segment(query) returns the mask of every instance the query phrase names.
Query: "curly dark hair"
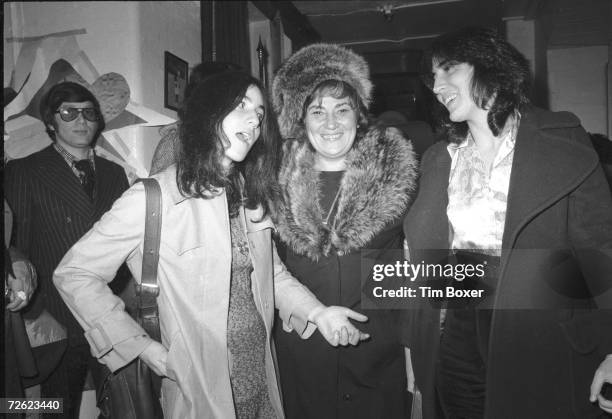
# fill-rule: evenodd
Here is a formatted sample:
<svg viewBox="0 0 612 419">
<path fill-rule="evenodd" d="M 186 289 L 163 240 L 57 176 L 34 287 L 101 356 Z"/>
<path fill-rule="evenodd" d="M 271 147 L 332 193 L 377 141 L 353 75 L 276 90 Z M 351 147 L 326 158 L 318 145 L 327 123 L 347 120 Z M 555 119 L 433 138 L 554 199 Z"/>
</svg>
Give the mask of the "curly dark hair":
<svg viewBox="0 0 612 419">
<path fill-rule="evenodd" d="M 494 30 L 481 27 L 468 27 L 444 34 L 435 39 L 423 57 L 422 68 L 422 80 L 432 90 L 434 81 L 432 74 L 433 66 L 442 63 L 468 63 L 474 68 L 471 84 L 472 99 L 483 110 L 493 98 L 493 103 L 488 112 L 488 125 L 494 135 L 499 135 L 509 117 L 521 111 L 530 103 L 529 96 L 531 85 L 531 76 L 528 59 Z M 464 139 L 468 132 L 467 122 L 452 122 L 445 107 L 436 101 L 434 108 L 434 119 L 451 142 L 458 142 Z"/>
<path fill-rule="evenodd" d="M 180 148 L 177 164 L 177 185 L 183 195 L 189 197 L 209 199 L 218 194 L 222 187 L 226 190 L 231 216 L 235 216 L 241 204 L 252 210 L 261 205 L 264 217 L 270 211 L 270 204 L 278 195 L 278 186 L 276 176 L 279 165 L 280 145 L 278 127 L 265 92 L 259 81 L 248 74 L 240 71 L 231 71 L 212 76 L 200 82 L 190 94 L 181 113 L 180 130 Z M 243 162 L 234 164 L 229 172 L 222 165 L 225 150 L 223 142 L 227 141 L 222 129 L 222 123 L 226 116 L 240 104 L 250 86 L 255 86 L 261 90 L 264 101 L 265 114 L 261 124 L 260 136 L 251 149 Z M 245 197 L 244 202 L 242 196 L 243 192 Z"/>
<path fill-rule="evenodd" d="M 60 108 L 61 104 L 65 102 L 85 102 L 90 101 L 93 105 L 99 117 L 97 123 L 97 129 L 93 140 L 92 147 L 105 127 L 105 123 L 101 111 L 100 105 L 94 94 L 82 85 L 72 82 L 63 82 L 53 85 L 41 101 L 39 109 L 42 121 L 45 125 L 47 133 L 54 143 L 56 140 L 56 133 L 51 127 L 57 129 L 57 124 L 54 116 L 56 111 Z"/>
</svg>

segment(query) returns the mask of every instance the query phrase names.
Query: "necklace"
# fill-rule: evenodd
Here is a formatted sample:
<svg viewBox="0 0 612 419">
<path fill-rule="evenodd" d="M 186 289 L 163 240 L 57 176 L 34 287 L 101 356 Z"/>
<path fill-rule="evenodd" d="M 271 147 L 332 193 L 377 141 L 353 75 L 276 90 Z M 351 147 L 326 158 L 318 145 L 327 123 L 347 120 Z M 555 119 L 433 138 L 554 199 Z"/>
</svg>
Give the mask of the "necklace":
<svg viewBox="0 0 612 419">
<path fill-rule="evenodd" d="M 327 227 L 329 223 L 329 220 L 333 212 L 339 197 L 342 189 L 341 185 L 340 185 L 332 203 L 326 217 L 323 221 L 323 225 Z"/>
</svg>

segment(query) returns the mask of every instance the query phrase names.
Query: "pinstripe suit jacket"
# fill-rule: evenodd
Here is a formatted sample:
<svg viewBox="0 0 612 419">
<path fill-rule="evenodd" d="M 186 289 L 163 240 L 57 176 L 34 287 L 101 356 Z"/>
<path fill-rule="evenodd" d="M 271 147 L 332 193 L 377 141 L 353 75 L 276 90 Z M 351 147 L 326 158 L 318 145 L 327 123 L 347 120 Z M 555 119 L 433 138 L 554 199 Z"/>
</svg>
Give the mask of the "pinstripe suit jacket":
<svg viewBox="0 0 612 419">
<path fill-rule="evenodd" d="M 14 245 L 24 253 L 36 267 L 39 278 L 39 287 L 24 316 L 34 318 L 45 308 L 61 323 L 67 327 L 70 345 L 86 343 L 82 329 L 62 300 L 52 282 L 53 272 L 64 255 L 93 225 L 112 205 L 115 200 L 128 188 L 128 182 L 124 171 L 120 166 L 100 157 L 95 156 L 96 180 L 96 189 L 93 202 L 89 199 L 77 178 L 60 154 L 51 146 L 24 158 L 11 161 L 6 165 L 4 186 L 6 198 L 14 212 L 15 233 L 13 237 Z"/>
</svg>

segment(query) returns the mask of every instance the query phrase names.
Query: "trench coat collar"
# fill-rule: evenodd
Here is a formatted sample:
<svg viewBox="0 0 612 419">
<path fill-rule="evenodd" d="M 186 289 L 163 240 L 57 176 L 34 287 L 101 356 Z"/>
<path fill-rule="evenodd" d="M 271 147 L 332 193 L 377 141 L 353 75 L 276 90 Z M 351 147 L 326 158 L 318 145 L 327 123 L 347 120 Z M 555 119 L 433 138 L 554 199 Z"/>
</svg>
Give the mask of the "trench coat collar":
<svg viewBox="0 0 612 419">
<path fill-rule="evenodd" d="M 177 168 L 176 164 L 172 164 L 165 170 L 158 175 L 154 177 L 166 177 L 169 184 L 173 186 L 168 189 L 168 194 L 171 202 L 175 205 L 177 205 L 191 199 L 198 199 L 192 197 L 183 195 L 178 187 L 177 180 Z M 225 194 L 224 188 L 220 188 L 218 193 L 214 194 L 211 194 L 211 199 L 222 198 Z"/>
<path fill-rule="evenodd" d="M 273 228 L 274 226 L 271 220 L 268 216 L 262 219 L 263 210 L 260 206 L 254 209 L 245 208 L 240 210 L 241 217 L 242 217 L 248 233 L 264 230 L 268 228 Z M 176 165 L 172 164 L 167 170 L 163 176 L 167 176 L 171 178 L 169 180 L 172 187 L 167 190 L 171 201 L 175 206 L 193 198 L 182 195 L 178 188 L 176 181 Z M 222 188 L 219 193 L 211 199 L 225 199 L 225 192 Z"/>
</svg>

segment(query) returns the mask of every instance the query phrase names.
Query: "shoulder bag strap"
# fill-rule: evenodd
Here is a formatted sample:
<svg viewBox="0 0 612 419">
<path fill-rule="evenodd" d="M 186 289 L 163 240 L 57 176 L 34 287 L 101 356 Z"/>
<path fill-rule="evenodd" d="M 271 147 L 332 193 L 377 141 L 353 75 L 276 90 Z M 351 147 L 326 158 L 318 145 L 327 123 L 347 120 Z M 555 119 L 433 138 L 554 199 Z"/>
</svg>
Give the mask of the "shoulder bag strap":
<svg viewBox="0 0 612 419">
<path fill-rule="evenodd" d="M 144 183 L 146 198 L 146 214 L 142 266 L 141 283 L 137 287 L 138 302 L 136 315 L 137 320 L 153 340 L 161 342 L 158 308 L 156 299 L 159 294 L 159 286 L 157 282 L 157 276 L 162 219 L 161 208 L 161 191 L 158 181 L 152 178 L 144 178 L 136 180 Z"/>
</svg>

